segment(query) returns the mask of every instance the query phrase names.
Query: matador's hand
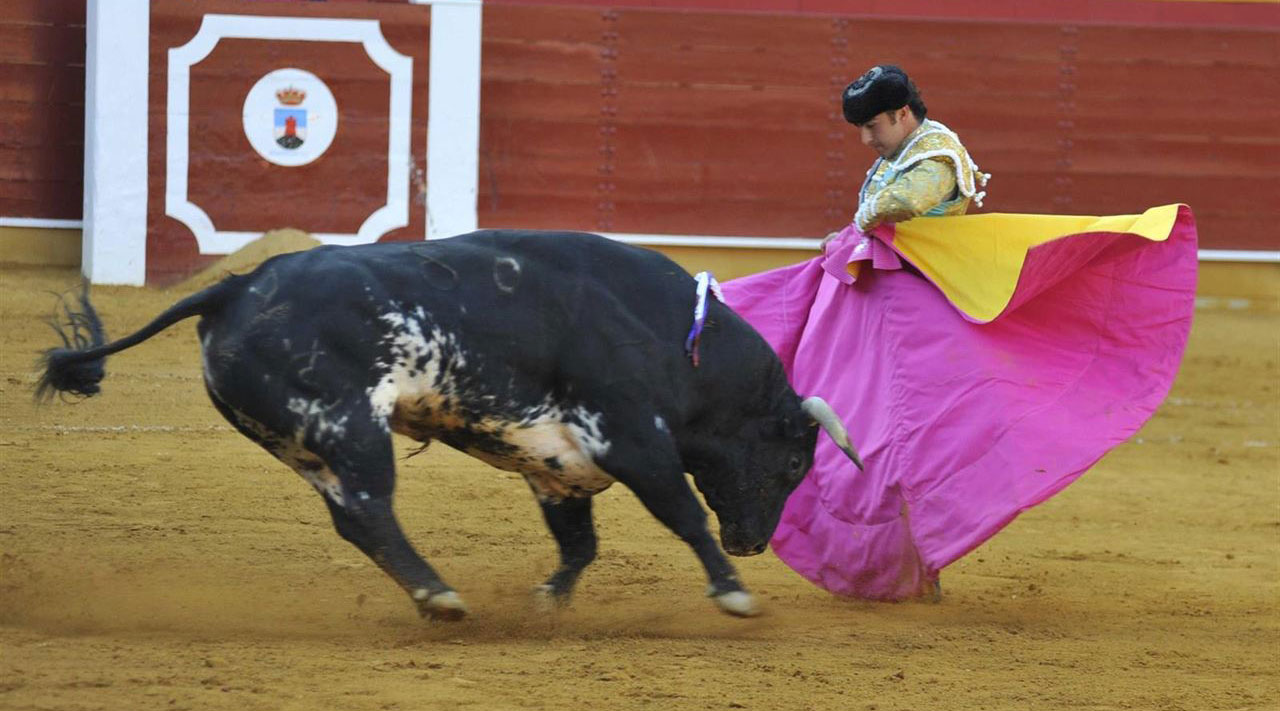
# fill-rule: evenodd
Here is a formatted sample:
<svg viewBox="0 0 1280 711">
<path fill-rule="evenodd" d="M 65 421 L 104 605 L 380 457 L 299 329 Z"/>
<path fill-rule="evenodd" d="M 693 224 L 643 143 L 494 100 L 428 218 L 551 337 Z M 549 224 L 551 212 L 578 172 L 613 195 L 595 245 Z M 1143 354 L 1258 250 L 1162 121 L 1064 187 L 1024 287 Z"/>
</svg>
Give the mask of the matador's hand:
<svg viewBox="0 0 1280 711">
<path fill-rule="evenodd" d="M 825 255 L 828 244 L 836 237 L 841 233 L 837 231 L 829 233 L 820 243 L 820 252 Z"/>
</svg>

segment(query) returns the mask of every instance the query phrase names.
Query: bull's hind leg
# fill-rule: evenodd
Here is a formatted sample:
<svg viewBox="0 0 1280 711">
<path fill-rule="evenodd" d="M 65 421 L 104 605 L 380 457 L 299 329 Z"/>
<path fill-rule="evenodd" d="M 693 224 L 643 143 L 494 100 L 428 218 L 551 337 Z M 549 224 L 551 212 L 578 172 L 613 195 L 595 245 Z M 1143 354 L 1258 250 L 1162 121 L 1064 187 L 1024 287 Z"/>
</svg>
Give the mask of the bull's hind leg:
<svg viewBox="0 0 1280 711">
<path fill-rule="evenodd" d="M 456 620 L 465 616 L 468 607 L 413 548 L 406 538 L 393 512 L 392 503 L 395 473 L 393 452 L 389 433 L 383 431 L 369 418 L 365 426 L 351 424 L 355 416 L 347 420 L 346 432 L 338 437 L 329 437 L 313 446 L 337 477 L 342 489 L 340 500 L 326 497 L 336 530 L 346 540 L 355 545 L 410 594 L 422 616 L 434 619 Z"/>
<path fill-rule="evenodd" d="M 325 497 L 336 529 L 340 536 L 355 545 L 410 594 L 422 616 L 437 619 L 457 620 L 465 616 L 467 609 L 460 596 L 444 583 L 434 569 L 416 553 L 405 537 L 392 511 L 390 497 L 369 498 L 340 505 Z"/>
<path fill-rule="evenodd" d="M 279 422 L 273 428 L 233 407 L 206 384 L 207 392 L 216 408 L 236 429 L 296 471 L 318 491 L 328 507 L 337 533 L 363 552 L 410 594 L 422 616 L 440 619 L 461 619 L 468 611 L 462 600 L 417 553 L 406 539 L 392 511 L 392 498 L 395 474 L 390 435 L 379 427 L 368 414 L 329 412 L 335 422 L 343 422 L 341 434 L 331 427 L 306 424 L 305 446 L 299 445 L 289 428 Z"/>
<path fill-rule="evenodd" d="M 568 603 L 574 587 L 583 570 L 594 560 L 597 550 L 597 540 L 592 518 L 592 498 L 567 498 L 558 502 L 541 499 L 540 504 L 547 524 L 556 540 L 560 550 L 560 567 L 534 592 L 548 603 L 563 605 Z"/>
</svg>

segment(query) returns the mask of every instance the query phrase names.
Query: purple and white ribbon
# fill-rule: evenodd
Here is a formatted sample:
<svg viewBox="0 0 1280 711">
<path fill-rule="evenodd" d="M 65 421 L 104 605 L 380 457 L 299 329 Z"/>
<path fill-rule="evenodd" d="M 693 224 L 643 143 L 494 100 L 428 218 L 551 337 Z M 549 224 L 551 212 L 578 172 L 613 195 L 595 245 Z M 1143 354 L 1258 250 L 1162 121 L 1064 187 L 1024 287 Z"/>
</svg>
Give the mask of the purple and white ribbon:
<svg viewBox="0 0 1280 711">
<path fill-rule="evenodd" d="M 695 275 L 696 285 L 696 295 L 693 324 L 685 342 L 686 353 L 691 360 L 694 367 L 698 367 L 699 363 L 698 345 L 701 333 L 705 324 L 708 290 L 719 302 L 724 303 L 724 298 L 719 284 L 709 271 L 703 271 Z"/>
</svg>

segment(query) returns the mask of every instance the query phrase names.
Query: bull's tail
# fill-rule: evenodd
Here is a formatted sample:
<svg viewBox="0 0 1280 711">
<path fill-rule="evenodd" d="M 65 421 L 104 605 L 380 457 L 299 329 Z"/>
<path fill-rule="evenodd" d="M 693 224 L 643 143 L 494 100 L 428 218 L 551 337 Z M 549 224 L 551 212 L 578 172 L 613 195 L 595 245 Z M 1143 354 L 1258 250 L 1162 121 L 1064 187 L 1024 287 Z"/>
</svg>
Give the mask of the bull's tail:
<svg viewBox="0 0 1280 711">
<path fill-rule="evenodd" d="M 47 401 L 56 393 L 68 393 L 86 397 L 99 393 L 99 384 L 105 375 L 104 363 L 107 356 L 138 344 L 177 322 L 193 316 L 209 314 L 217 310 L 224 301 L 236 279 L 232 277 L 177 302 L 140 330 L 113 342 L 105 343 L 105 332 L 101 321 L 89 298 L 87 285 L 76 297 L 78 304 L 73 306 L 63 299 L 61 313 L 49 321 L 65 345 L 44 351 L 41 358 L 42 373 L 35 390 L 36 400 Z"/>
</svg>

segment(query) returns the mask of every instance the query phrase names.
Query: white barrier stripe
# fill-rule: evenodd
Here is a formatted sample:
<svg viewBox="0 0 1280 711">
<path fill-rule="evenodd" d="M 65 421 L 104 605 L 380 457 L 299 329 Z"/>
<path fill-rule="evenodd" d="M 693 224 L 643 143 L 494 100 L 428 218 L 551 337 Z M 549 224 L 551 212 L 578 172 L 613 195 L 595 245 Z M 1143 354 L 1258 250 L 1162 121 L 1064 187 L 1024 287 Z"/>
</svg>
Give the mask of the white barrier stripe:
<svg viewBox="0 0 1280 711">
<path fill-rule="evenodd" d="M 733 236 L 680 235 L 634 233 L 598 233 L 604 236 L 623 243 L 650 246 L 669 246 L 814 250 L 819 248 L 821 240 L 802 237 L 755 237 Z M 1280 251 L 1250 250 L 1198 250 L 1197 254 L 1199 261 L 1223 261 L 1280 263 Z"/>
<path fill-rule="evenodd" d="M 54 425 L 41 425 L 37 426 L 20 426 L 5 429 L 13 431 L 30 431 L 73 433 L 123 433 L 127 432 L 160 433 L 222 432 L 236 432 L 233 427 L 225 425 L 183 426 L 153 425 L 116 425 L 94 426 Z"/>
<path fill-rule="evenodd" d="M 738 248 L 817 250 L 820 246 L 822 240 L 802 237 L 759 237 L 725 236 L 677 235 L 600 232 L 601 235 L 619 242 L 639 245 Z"/>
<path fill-rule="evenodd" d="M 78 220 L 43 218 L 0 217 L 0 227 L 33 228 L 56 229 L 83 229 L 83 220 Z"/>
<path fill-rule="evenodd" d="M 1253 300 L 1248 298 L 1205 296 L 1197 296 L 1194 300 L 1195 309 L 1215 309 L 1242 310 L 1249 310 L 1253 308 L 1254 304 Z"/>
<path fill-rule="evenodd" d="M 1280 263 L 1280 251 L 1242 250 L 1198 250 L 1198 257 L 1200 261 L 1222 261 Z"/>
<path fill-rule="evenodd" d="M 812 250 L 817 250 L 822 242 L 818 239 L 799 237 L 760 237 L 650 234 L 640 233 L 599 233 L 604 236 L 623 243 L 652 246 L 670 246 Z M 1280 263 L 1280 251 L 1202 249 L 1197 252 L 1199 261 L 1214 262 L 1237 262 Z M 82 220 L 0 217 L 0 227 L 13 227 L 59 229 L 83 229 Z M 259 233 L 245 233 L 251 238 L 255 238 Z"/>
</svg>

